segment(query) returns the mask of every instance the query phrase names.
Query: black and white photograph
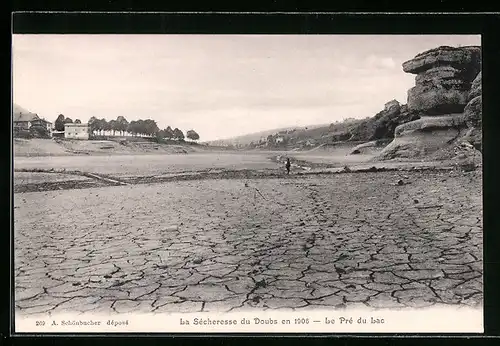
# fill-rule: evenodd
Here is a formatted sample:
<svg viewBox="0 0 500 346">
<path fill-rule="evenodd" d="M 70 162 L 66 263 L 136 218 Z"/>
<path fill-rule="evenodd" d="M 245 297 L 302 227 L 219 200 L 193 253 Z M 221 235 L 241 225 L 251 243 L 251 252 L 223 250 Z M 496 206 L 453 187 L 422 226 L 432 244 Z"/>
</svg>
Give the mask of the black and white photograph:
<svg viewBox="0 0 500 346">
<path fill-rule="evenodd" d="M 482 118 L 481 35 L 195 35 L 13 34 L 12 39 L 13 254 L 15 330 L 46 331 L 80 331 L 101 322 L 111 332 L 142 331 L 137 323 L 155 324 L 140 316 L 154 316 L 164 332 L 201 323 L 206 333 L 213 324 L 231 333 L 225 314 L 249 314 L 254 332 L 285 322 L 272 316 L 290 316 L 286 331 L 315 327 L 332 332 L 348 316 L 350 311 L 366 311 L 369 325 L 386 323 L 385 332 L 404 320 L 386 322 L 392 313 L 418 314 L 440 324 L 471 312 L 468 324 L 482 326 L 483 292 Z M 175 313 L 178 326 L 158 322 Z M 434 314 L 442 308 L 448 315 Z"/>
</svg>

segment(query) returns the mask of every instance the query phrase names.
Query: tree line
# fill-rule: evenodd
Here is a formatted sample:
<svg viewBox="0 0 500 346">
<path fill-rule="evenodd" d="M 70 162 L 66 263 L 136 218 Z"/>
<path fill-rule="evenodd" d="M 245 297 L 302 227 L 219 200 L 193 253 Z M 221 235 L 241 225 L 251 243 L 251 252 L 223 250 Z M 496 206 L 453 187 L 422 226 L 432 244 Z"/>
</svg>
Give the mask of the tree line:
<svg viewBox="0 0 500 346">
<path fill-rule="evenodd" d="M 108 121 L 105 118 L 99 119 L 95 117 L 91 117 L 88 122 L 90 132 L 94 135 L 104 135 L 105 132 L 112 132 L 114 136 L 118 133 L 123 136 L 126 132 L 134 136 L 146 136 L 155 137 L 163 139 L 173 139 L 181 141 L 187 137 L 188 139 L 196 141 L 200 138 L 199 134 L 193 130 L 188 130 L 184 136 L 183 131 L 177 128 L 172 129 L 170 126 L 164 129 L 159 128 L 155 120 L 151 119 L 141 119 L 128 122 L 126 118 L 122 116 L 118 116 L 116 119 Z M 70 118 L 60 114 L 55 121 L 55 131 L 64 131 L 64 124 L 69 123 L 82 123 L 78 118 L 74 121 Z"/>
</svg>

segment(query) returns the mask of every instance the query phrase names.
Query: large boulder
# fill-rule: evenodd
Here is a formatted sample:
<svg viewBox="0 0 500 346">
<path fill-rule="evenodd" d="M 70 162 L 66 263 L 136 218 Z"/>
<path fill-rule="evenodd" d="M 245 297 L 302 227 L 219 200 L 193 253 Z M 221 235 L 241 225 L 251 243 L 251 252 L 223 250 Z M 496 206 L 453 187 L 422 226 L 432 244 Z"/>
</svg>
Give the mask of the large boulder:
<svg viewBox="0 0 500 346">
<path fill-rule="evenodd" d="M 479 73 L 481 58 L 481 48 L 477 46 L 455 47 L 445 46 L 441 46 L 418 54 L 412 59 L 403 63 L 403 71 L 407 73 L 418 74 L 433 68 L 443 66 L 450 66 L 459 69 L 470 69 L 471 66 L 476 66 L 477 70 L 475 74 Z"/>
<path fill-rule="evenodd" d="M 420 158 L 435 153 L 444 157 L 453 155 L 453 150 L 449 151 L 445 149 L 465 135 L 471 143 L 477 142 L 480 135 L 481 103 L 480 91 L 481 77 L 480 71 L 481 65 L 481 48 L 475 46 L 454 48 L 443 46 L 418 54 L 415 58 L 403 63 L 403 71 L 415 74 L 415 86 L 408 91 L 407 114 L 418 114 L 420 119 L 410 121 L 400 125 L 395 130 L 394 140 L 377 157 L 382 160 L 396 158 Z"/>
<path fill-rule="evenodd" d="M 439 80 L 436 80 L 434 85 L 426 86 L 422 85 L 418 85 L 412 88 L 408 92 L 408 105 L 413 112 L 420 112 L 429 115 L 440 115 L 450 113 L 455 113 L 462 112 L 467 102 L 468 94 L 468 90 L 451 88 L 447 89 Z"/>
<path fill-rule="evenodd" d="M 416 85 L 408 91 L 408 107 L 410 111 L 430 115 L 439 115 L 462 112 L 467 104 L 472 82 L 479 72 L 481 65 L 481 52 L 480 47 L 464 47 L 456 48 L 443 46 L 419 54 L 413 59 L 403 63 L 403 69 L 405 72 L 417 74 L 415 81 Z"/>
<path fill-rule="evenodd" d="M 400 110 L 401 106 L 401 104 L 395 99 L 388 102 L 384 105 L 384 111 L 387 112 L 395 111 Z"/>
</svg>

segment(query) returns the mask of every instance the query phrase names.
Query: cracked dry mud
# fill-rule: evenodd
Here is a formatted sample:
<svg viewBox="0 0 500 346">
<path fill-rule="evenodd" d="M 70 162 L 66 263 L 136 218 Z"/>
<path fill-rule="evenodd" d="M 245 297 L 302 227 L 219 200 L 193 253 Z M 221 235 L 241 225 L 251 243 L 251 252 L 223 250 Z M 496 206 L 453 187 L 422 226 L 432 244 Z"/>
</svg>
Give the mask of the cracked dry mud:
<svg viewBox="0 0 500 346">
<path fill-rule="evenodd" d="M 482 306 L 483 297 L 481 180 L 479 171 L 466 174 L 435 172 L 409 173 L 405 185 L 392 184 L 400 177 L 392 172 L 317 176 L 299 179 L 215 180 L 186 181 L 157 184 L 15 194 L 15 310 L 22 315 L 53 314 L 61 312 L 86 313 L 237 311 L 252 309 L 300 310 L 321 308 L 336 309 L 359 307 L 398 309 L 443 305 L 466 306 Z"/>
</svg>

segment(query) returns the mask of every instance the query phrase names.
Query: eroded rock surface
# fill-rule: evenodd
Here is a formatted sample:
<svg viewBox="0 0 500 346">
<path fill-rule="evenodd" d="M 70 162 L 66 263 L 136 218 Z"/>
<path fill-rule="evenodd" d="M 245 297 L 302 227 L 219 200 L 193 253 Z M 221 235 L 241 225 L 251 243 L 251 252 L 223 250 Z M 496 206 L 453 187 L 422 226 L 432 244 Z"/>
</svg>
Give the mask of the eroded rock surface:
<svg viewBox="0 0 500 346">
<path fill-rule="evenodd" d="M 481 51 L 480 47 L 474 46 L 459 47 L 442 46 L 417 54 L 414 58 L 404 63 L 403 64 L 403 71 L 407 73 L 419 74 L 433 68 L 444 66 L 449 66 L 458 69 L 467 69 L 472 65 L 476 66 L 480 64 L 481 56 Z M 475 72 L 476 75 L 479 71 L 479 67 Z"/>
<path fill-rule="evenodd" d="M 374 117 L 363 122 L 351 130 L 349 140 L 356 141 L 366 140 L 371 141 L 382 139 L 393 138 L 394 136 L 394 132 L 397 126 L 419 118 L 419 116 L 414 113 L 409 113 L 407 105 L 401 105 L 397 100 L 393 100 L 386 103 L 383 110 L 376 114 Z"/>
<path fill-rule="evenodd" d="M 350 155 L 361 154 L 361 153 L 370 152 L 370 150 L 377 147 L 377 141 L 371 141 L 369 142 L 363 143 L 356 146 L 350 151 Z"/>
<path fill-rule="evenodd" d="M 469 101 L 464 110 L 464 117 L 468 127 L 468 130 L 464 138 L 464 139 L 472 144 L 476 149 L 481 150 L 482 148 L 482 76 L 481 71 L 472 84 L 472 88 L 469 94 Z"/>
<path fill-rule="evenodd" d="M 479 73 L 472 83 L 472 86 L 469 95 L 469 101 L 477 97 L 482 95 L 482 72 L 479 72 Z"/>
<path fill-rule="evenodd" d="M 417 74 L 415 81 L 416 86 L 408 91 L 408 107 L 410 111 L 422 113 L 428 115 L 440 115 L 452 113 L 462 113 L 467 103 L 472 83 L 474 79 L 480 71 L 480 47 L 472 47 L 456 48 L 443 46 L 420 54 L 413 59 L 404 63 L 402 68 L 406 72 Z"/>
<path fill-rule="evenodd" d="M 416 158 L 431 154 L 450 145 L 457 139 L 464 136 L 468 130 L 468 137 L 477 139 L 478 133 L 469 129 L 477 129 L 477 125 L 471 125 L 480 113 L 480 99 L 474 99 L 473 103 L 470 97 L 478 97 L 481 80 L 479 72 L 481 67 L 481 48 L 475 46 L 455 48 L 443 46 L 422 53 L 403 64 L 403 71 L 410 73 L 417 74 L 415 81 L 416 85 L 408 91 L 408 112 L 418 115 L 420 119 L 400 125 L 395 130 L 394 141 L 387 146 L 381 153 L 378 158 L 383 160 L 401 157 L 406 158 Z M 431 119 L 436 116 L 436 120 Z"/>
<path fill-rule="evenodd" d="M 381 154 L 384 158 L 411 157 L 424 157 L 437 151 L 447 146 L 459 137 L 462 129 L 465 125 L 463 115 L 452 115 L 436 117 L 425 116 L 418 120 L 407 123 L 397 127 L 395 133 L 395 139 L 388 145 L 384 149 Z"/>
</svg>

